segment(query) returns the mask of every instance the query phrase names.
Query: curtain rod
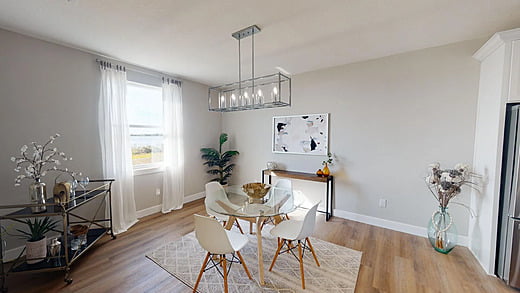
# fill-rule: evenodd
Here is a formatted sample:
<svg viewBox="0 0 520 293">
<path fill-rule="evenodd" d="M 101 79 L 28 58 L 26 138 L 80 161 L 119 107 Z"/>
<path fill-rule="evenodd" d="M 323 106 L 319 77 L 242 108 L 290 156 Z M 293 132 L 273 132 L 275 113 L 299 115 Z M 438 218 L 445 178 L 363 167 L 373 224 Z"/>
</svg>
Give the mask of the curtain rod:
<svg viewBox="0 0 520 293">
<path fill-rule="evenodd" d="M 183 82 L 180 80 L 172 77 L 166 74 L 165 74 L 151 70 L 144 70 L 136 66 L 130 65 L 122 65 L 118 63 L 124 63 L 122 62 L 105 60 L 97 58 L 96 57 L 96 62 L 99 63 L 105 62 L 110 63 L 117 63 L 116 64 L 126 68 L 130 70 L 131 71 L 142 73 L 151 76 L 157 77 L 163 80 L 165 79 L 165 78 L 170 80 L 173 82 L 181 84 Z"/>
</svg>

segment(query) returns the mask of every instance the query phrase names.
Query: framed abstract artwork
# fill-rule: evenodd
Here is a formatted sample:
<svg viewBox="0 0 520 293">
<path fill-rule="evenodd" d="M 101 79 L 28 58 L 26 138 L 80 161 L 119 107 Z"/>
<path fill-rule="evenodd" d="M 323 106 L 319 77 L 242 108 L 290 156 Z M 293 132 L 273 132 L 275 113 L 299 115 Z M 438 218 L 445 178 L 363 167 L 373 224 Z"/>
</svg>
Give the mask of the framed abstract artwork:
<svg viewBox="0 0 520 293">
<path fill-rule="evenodd" d="M 272 152 L 277 153 L 302 154 L 315 155 L 327 155 L 328 151 L 328 113 L 324 114 L 311 114 L 273 117 L 273 124 L 272 128 L 273 132 L 272 147 Z"/>
</svg>

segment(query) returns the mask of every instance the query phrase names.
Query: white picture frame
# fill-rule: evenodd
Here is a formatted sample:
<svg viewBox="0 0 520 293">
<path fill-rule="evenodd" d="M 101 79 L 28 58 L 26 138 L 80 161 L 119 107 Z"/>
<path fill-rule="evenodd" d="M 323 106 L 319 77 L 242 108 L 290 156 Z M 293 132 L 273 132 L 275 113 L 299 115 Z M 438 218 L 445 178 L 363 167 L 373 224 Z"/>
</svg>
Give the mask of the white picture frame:
<svg viewBox="0 0 520 293">
<path fill-rule="evenodd" d="M 286 116 L 277 116 L 273 117 L 272 126 L 272 153 L 313 155 L 326 156 L 328 152 L 329 129 L 328 128 L 329 112 L 322 114 L 306 114 Z"/>
</svg>

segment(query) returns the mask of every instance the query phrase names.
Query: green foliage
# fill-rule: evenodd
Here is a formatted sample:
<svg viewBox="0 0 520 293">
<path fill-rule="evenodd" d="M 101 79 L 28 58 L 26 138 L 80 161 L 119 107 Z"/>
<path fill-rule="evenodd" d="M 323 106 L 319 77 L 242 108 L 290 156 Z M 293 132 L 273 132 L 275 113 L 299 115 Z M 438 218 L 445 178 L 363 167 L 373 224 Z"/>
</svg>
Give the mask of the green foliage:
<svg viewBox="0 0 520 293">
<path fill-rule="evenodd" d="M 210 181 L 217 181 L 223 185 L 227 184 L 230 176 L 235 165 L 236 164 L 230 163 L 233 158 L 239 154 L 239 152 L 230 150 L 222 153 L 222 147 L 224 143 L 228 140 L 228 136 L 226 133 L 222 133 L 219 138 L 219 150 L 212 148 L 201 148 L 200 150 L 202 154 L 201 158 L 206 161 L 204 163 L 208 168 L 207 173 L 211 175 L 218 175 Z"/>
<path fill-rule="evenodd" d="M 27 219 L 25 222 L 29 228 L 30 233 L 19 229 L 15 229 L 19 232 L 22 233 L 21 238 L 31 242 L 37 241 L 43 239 L 46 233 L 54 229 L 57 225 L 57 221 L 53 221 L 48 217 L 42 218 L 44 219 L 38 218 L 34 218 L 34 221 L 31 221 L 31 219 Z"/>
</svg>

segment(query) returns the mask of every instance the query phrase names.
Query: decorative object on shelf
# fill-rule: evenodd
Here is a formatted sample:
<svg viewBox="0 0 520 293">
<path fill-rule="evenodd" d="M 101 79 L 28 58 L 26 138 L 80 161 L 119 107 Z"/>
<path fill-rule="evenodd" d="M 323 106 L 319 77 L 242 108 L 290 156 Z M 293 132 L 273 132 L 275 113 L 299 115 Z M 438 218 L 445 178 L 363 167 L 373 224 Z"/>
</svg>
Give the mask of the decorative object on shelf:
<svg viewBox="0 0 520 293">
<path fill-rule="evenodd" d="M 452 217 L 447 210 L 449 202 L 457 195 L 461 192 L 461 186 L 466 185 L 472 186 L 476 184 L 470 180 L 477 175 L 469 171 L 469 166 L 462 164 L 458 164 L 452 169 L 441 169 L 439 163 L 434 163 L 429 166 L 430 173 L 426 178 L 426 182 L 430 191 L 439 203 L 439 209 L 433 213 L 428 225 L 428 237 L 433 248 L 437 251 L 446 254 L 450 252 L 457 244 L 457 230 Z"/>
<path fill-rule="evenodd" d="M 87 240 L 88 226 L 84 225 L 74 225 L 70 227 L 70 232 L 73 236 L 74 238 L 79 240 L 79 245 L 85 245 L 87 242 Z"/>
<path fill-rule="evenodd" d="M 231 34 L 238 42 L 238 49 L 239 53 L 238 60 L 238 82 L 212 87 L 208 90 L 208 105 L 209 111 L 227 112 L 279 107 L 291 106 L 291 78 L 280 72 L 273 74 L 255 78 L 254 35 L 260 31 L 259 26 L 253 25 Z M 242 80 L 241 51 L 241 39 L 251 37 L 251 79 Z M 277 68 L 281 71 L 284 69 Z"/>
<path fill-rule="evenodd" d="M 222 185 L 226 185 L 230 176 L 235 165 L 234 163 L 230 163 L 233 158 L 240 153 L 237 151 L 230 150 L 223 153 L 222 148 L 223 144 L 228 140 L 228 136 L 226 133 L 222 133 L 219 138 L 219 150 L 212 148 L 201 148 L 200 150 L 202 154 L 201 157 L 205 160 L 204 164 L 208 167 L 207 173 L 211 175 L 216 175 L 218 176 L 209 181 L 217 181 Z"/>
<path fill-rule="evenodd" d="M 320 169 L 318 169 L 316 173 L 317 176 L 322 177 L 323 175 L 323 171 Z"/>
<path fill-rule="evenodd" d="M 327 154 L 328 159 L 323 161 L 322 164 L 324 167 L 322 172 L 323 176 L 327 177 L 328 176 L 330 175 L 330 170 L 328 166 L 329 164 L 332 165 L 333 163 L 333 154 L 329 152 Z"/>
<path fill-rule="evenodd" d="M 322 173 L 323 173 L 323 176 L 328 177 L 330 174 L 330 170 L 327 163 L 325 163 L 324 166 Z"/>
<path fill-rule="evenodd" d="M 313 114 L 286 116 L 273 117 L 272 134 L 273 132 L 272 145 L 272 153 L 279 153 L 305 154 L 312 155 L 327 155 L 328 151 L 328 113 L 324 114 Z"/>
<path fill-rule="evenodd" d="M 85 176 L 81 178 L 79 178 L 81 179 L 77 181 L 80 186 L 81 186 L 83 190 L 83 194 L 85 197 L 86 193 L 86 188 L 89 183 L 89 177 Z"/>
<path fill-rule="evenodd" d="M 266 194 L 267 194 L 271 187 L 270 185 L 262 183 L 247 183 L 242 186 L 242 190 L 246 193 L 249 198 L 249 203 L 264 203 L 264 198 Z"/>
<path fill-rule="evenodd" d="M 40 179 L 36 179 L 35 181 L 29 184 L 29 191 L 31 202 L 31 204 L 39 204 L 36 206 L 32 206 L 31 209 L 33 213 L 38 213 L 45 212 L 46 210 L 46 198 L 47 194 L 46 189 L 46 184 L 40 181 Z"/>
<path fill-rule="evenodd" d="M 54 202 L 60 208 L 62 204 L 65 204 L 70 200 L 71 196 L 71 183 L 69 182 L 58 182 L 60 183 L 55 183 L 53 190 L 53 194 Z"/>
<path fill-rule="evenodd" d="M 46 211 L 45 201 L 47 196 L 46 191 L 46 185 L 40 180 L 49 172 L 54 171 L 68 173 L 73 177 L 77 174 L 71 171 L 66 168 L 62 169 L 60 159 L 64 161 L 71 160 L 73 158 L 68 157 L 62 152 L 58 152 L 58 148 L 51 148 L 51 144 L 61 135 L 57 134 L 50 137 L 48 141 L 42 145 L 32 142 L 31 144 L 32 153 L 29 152 L 29 148 L 27 145 L 23 145 L 20 150 L 20 157 L 11 157 L 11 159 L 16 165 L 15 172 L 22 173 L 15 178 L 15 186 L 20 186 L 23 179 L 29 179 L 33 181 L 29 188 L 31 203 L 38 205 L 31 208 L 34 213 L 37 213 Z"/>
<path fill-rule="evenodd" d="M 26 263 L 31 264 L 37 263 L 41 261 L 46 257 L 47 253 L 47 243 L 45 234 L 51 230 L 55 229 L 57 222 L 51 220 L 48 216 L 42 219 L 38 218 L 34 218 L 32 222 L 30 218 L 25 221 L 29 229 L 29 232 L 24 231 L 19 229 L 15 229 L 22 234 L 21 238 L 27 240 L 26 245 Z"/>
<path fill-rule="evenodd" d="M 267 162 L 267 169 L 270 170 L 276 170 L 278 166 L 277 165 L 275 162 L 269 161 L 271 162 Z"/>
<path fill-rule="evenodd" d="M 54 266 L 61 266 L 60 253 L 61 255 L 61 243 L 57 238 L 53 238 L 52 240 L 51 238 L 51 243 L 49 245 L 49 256 L 51 257 L 50 260 L 52 260 Z"/>
</svg>

